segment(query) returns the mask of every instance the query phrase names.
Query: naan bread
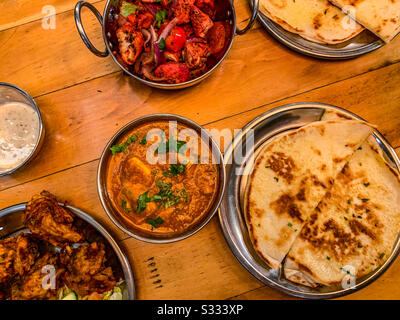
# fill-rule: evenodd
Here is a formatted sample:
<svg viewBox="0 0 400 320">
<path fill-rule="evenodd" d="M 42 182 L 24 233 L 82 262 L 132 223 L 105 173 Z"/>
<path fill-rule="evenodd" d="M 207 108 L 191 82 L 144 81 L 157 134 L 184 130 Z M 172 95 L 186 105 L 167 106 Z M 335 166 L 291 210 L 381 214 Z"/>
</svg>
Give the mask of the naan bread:
<svg viewBox="0 0 400 320">
<path fill-rule="evenodd" d="M 391 41 L 400 31 L 400 0 L 329 0 L 334 4 L 350 15 L 361 24 L 379 37 L 387 43 Z"/>
<path fill-rule="evenodd" d="M 291 281 L 314 287 L 321 284 L 326 285 L 335 285 L 341 283 L 342 279 L 349 273 L 356 279 L 365 275 L 379 267 L 390 255 L 400 228 L 400 182 L 398 174 L 386 163 L 374 138 L 370 136 L 355 153 L 336 179 L 332 188 L 326 195 L 304 226 L 289 252 L 284 265 L 284 275 Z"/>
<path fill-rule="evenodd" d="M 359 34 L 363 29 L 363 27 L 347 16 L 339 9 L 331 4 L 326 0 L 260 0 L 260 11 L 273 21 L 288 31 L 299 34 L 304 38 L 317 43 L 335 44 L 343 42 Z"/>
<path fill-rule="evenodd" d="M 281 136 L 273 141 L 260 153 L 255 162 L 254 167 L 249 179 L 245 200 L 245 216 L 251 240 L 256 251 L 272 268 L 278 268 L 304 224 L 333 183 L 336 176 L 342 169 L 354 152 L 372 132 L 371 127 L 364 121 L 318 121 Z"/>
</svg>

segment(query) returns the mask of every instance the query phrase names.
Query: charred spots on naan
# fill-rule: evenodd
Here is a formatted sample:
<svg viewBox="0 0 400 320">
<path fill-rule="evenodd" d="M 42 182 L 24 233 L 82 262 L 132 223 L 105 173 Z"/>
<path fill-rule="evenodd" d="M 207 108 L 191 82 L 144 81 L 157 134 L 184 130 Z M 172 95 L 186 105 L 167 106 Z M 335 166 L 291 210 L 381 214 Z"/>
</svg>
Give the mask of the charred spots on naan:
<svg viewBox="0 0 400 320">
<path fill-rule="evenodd" d="M 313 19 L 313 27 L 316 31 L 317 30 L 322 26 L 322 22 L 321 20 L 323 17 L 322 13 L 320 13 L 316 15 Z"/>
<path fill-rule="evenodd" d="M 283 179 L 289 184 L 291 183 L 294 177 L 294 172 L 296 168 L 295 163 L 292 157 L 288 156 L 287 156 L 282 152 L 275 152 L 267 159 L 266 164 L 266 168 L 268 168 L 275 172 L 277 175 Z"/>
<path fill-rule="evenodd" d="M 311 175 L 312 181 L 315 187 L 316 186 L 320 186 L 325 189 L 328 187 L 321 181 L 320 181 L 316 175 Z M 329 183 L 331 179 L 328 179 Z M 332 180 L 332 185 L 333 183 L 333 178 Z"/>
<path fill-rule="evenodd" d="M 366 235 L 373 240 L 377 240 L 377 235 L 375 230 L 375 232 L 367 227 L 363 223 L 356 219 L 352 219 L 350 220 L 349 221 L 349 225 L 353 233 L 353 234 L 357 236 L 361 234 L 361 233 Z"/>
<path fill-rule="evenodd" d="M 302 189 L 301 187 L 299 191 L 296 195 L 296 199 L 300 201 L 306 201 L 306 191 L 304 187 Z"/>
<path fill-rule="evenodd" d="M 321 151 L 318 149 L 314 147 L 311 147 L 311 148 L 313 151 L 315 153 L 319 156 L 321 156 Z"/>
<path fill-rule="evenodd" d="M 283 194 L 276 200 L 271 203 L 270 206 L 275 212 L 275 213 L 279 215 L 286 214 L 290 216 L 290 217 L 299 221 L 302 223 L 304 222 L 303 216 L 299 210 L 295 202 L 295 198 L 289 194 Z"/>
</svg>

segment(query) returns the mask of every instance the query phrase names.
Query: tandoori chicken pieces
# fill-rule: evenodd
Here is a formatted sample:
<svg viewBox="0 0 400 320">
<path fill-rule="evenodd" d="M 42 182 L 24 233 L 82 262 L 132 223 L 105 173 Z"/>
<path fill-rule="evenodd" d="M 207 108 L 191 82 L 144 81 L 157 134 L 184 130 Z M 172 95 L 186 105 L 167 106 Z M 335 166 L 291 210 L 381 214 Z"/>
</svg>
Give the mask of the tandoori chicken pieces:
<svg viewBox="0 0 400 320">
<path fill-rule="evenodd" d="M 175 0 L 171 1 L 165 0 L 123 0 L 120 5 L 120 11 L 116 18 L 116 29 L 114 38 L 119 42 L 114 44 L 119 50 L 114 52 L 121 63 L 126 64 L 126 68 L 139 76 L 151 81 L 172 84 L 182 83 L 198 77 L 212 68 L 222 57 L 228 46 L 232 30 L 227 14 L 228 9 L 217 9 L 226 7 L 217 4 L 226 0 Z"/>
</svg>

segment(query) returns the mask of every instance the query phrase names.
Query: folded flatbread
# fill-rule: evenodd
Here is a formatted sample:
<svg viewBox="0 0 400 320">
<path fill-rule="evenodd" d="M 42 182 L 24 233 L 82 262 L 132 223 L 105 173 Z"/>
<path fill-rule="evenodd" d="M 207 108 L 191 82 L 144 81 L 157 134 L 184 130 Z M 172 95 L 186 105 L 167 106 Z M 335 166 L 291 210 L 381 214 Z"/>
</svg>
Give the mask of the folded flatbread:
<svg viewBox="0 0 400 320">
<path fill-rule="evenodd" d="M 400 0 L 329 0 L 334 4 L 352 17 L 361 24 L 379 37 L 387 43 L 393 39 L 400 31 Z"/>
<path fill-rule="evenodd" d="M 357 279 L 369 273 L 382 265 L 390 255 L 400 228 L 400 182 L 398 174 L 385 160 L 375 139 L 371 135 L 366 142 L 354 153 L 349 162 L 335 180 L 334 184 L 308 220 L 294 242 L 285 261 L 284 268 L 285 277 L 292 281 L 313 287 L 320 285 L 339 285 L 348 274 Z"/>
<path fill-rule="evenodd" d="M 249 180 L 245 198 L 245 216 L 251 240 L 256 251 L 272 268 L 278 268 L 305 223 L 333 183 L 337 175 L 348 161 L 354 152 L 374 130 L 365 122 L 353 120 L 345 121 L 318 121 L 280 136 L 265 147 L 257 158 Z"/>
<path fill-rule="evenodd" d="M 364 28 L 336 7 L 331 4 L 326 0 L 260 0 L 260 11 L 273 21 L 288 31 L 298 34 L 311 41 L 319 43 L 334 44 L 343 42 L 359 34 Z"/>
</svg>

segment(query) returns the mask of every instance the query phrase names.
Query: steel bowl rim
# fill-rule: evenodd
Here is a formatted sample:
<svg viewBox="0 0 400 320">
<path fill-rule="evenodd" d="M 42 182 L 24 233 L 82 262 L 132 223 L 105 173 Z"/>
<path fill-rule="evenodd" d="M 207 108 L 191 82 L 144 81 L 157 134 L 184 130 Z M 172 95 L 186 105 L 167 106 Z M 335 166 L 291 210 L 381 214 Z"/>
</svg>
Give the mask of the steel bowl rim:
<svg viewBox="0 0 400 320">
<path fill-rule="evenodd" d="M 106 4 L 103 11 L 103 16 L 102 31 L 103 39 L 107 49 L 113 60 L 118 66 L 119 68 L 130 76 L 139 81 L 149 86 L 164 89 L 179 89 L 188 87 L 196 84 L 200 82 L 209 76 L 225 59 L 233 44 L 237 28 L 236 23 L 236 14 L 234 6 L 233 1 L 229 0 L 232 10 L 232 21 L 233 23 L 232 34 L 229 46 L 227 48 L 224 54 L 214 66 L 209 70 L 205 73 L 198 77 L 182 83 L 174 84 L 168 84 L 155 82 L 144 79 L 132 73 L 121 65 L 113 53 L 110 47 L 109 41 L 107 35 L 108 30 L 106 30 L 105 24 L 106 18 L 108 22 L 107 12 L 109 9 L 112 0 L 107 0 Z"/>
<path fill-rule="evenodd" d="M 255 268 L 237 246 L 236 241 L 232 240 L 232 227 L 227 228 L 228 223 L 225 223 L 226 215 L 222 213 L 222 203 L 218 211 L 220 225 L 225 239 L 229 247 L 236 258 L 247 271 L 257 279 L 266 285 L 274 289 L 289 295 L 301 298 L 312 299 L 328 299 L 341 297 L 358 291 L 375 281 L 386 272 L 400 253 L 400 229 L 390 255 L 384 264 L 372 271 L 370 275 L 364 279 L 353 288 L 344 289 L 334 292 L 310 293 L 292 290 L 270 279 L 266 279 L 260 271 Z M 225 152 L 225 164 L 235 151 L 237 141 L 243 137 L 247 131 L 260 123 L 270 117 L 284 111 L 299 109 L 303 109 L 322 108 L 341 111 L 359 120 L 365 121 L 363 118 L 346 109 L 331 104 L 316 102 L 297 102 L 276 107 L 261 114 L 250 121 L 243 127 L 242 132 L 235 136 L 231 144 L 228 145 Z M 373 133 L 374 138 L 380 141 L 389 152 L 397 171 L 400 172 L 400 160 L 393 148 L 383 135 L 376 129 Z M 230 173 L 232 169 L 230 167 L 228 171 Z"/>
<path fill-rule="evenodd" d="M 13 84 L 4 82 L 0 82 L 0 87 L 3 86 L 12 88 L 16 90 L 27 98 L 32 104 L 38 116 L 39 122 L 39 132 L 35 146 L 32 150 L 31 152 L 26 159 L 17 166 L 5 172 L 1 173 L 0 172 L 0 177 L 12 174 L 13 173 L 21 168 L 27 164 L 34 156 L 38 152 L 44 137 L 45 130 L 41 114 L 39 109 L 33 97 L 24 90 Z"/>
<path fill-rule="evenodd" d="M 205 227 L 218 211 L 225 192 L 226 176 L 226 171 L 224 163 L 224 158 L 218 145 L 213 138 L 203 127 L 192 120 L 179 115 L 168 113 L 160 113 L 147 115 L 137 118 L 127 123 L 112 136 L 106 145 L 101 155 L 97 170 L 97 191 L 99 198 L 104 210 L 112 222 L 121 230 L 128 235 L 138 240 L 150 243 L 159 244 L 171 243 L 183 240 L 195 234 Z M 106 158 L 108 152 L 113 143 L 129 130 L 133 128 L 138 124 L 143 123 L 150 120 L 175 120 L 192 127 L 197 130 L 204 132 L 211 143 L 216 154 L 220 162 L 218 166 L 220 172 L 219 177 L 221 178 L 220 185 L 220 190 L 213 207 L 207 214 L 207 218 L 201 223 L 190 231 L 174 237 L 168 238 L 153 238 L 139 235 L 129 230 L 125 227 L 112 215 L 113 209 L 109 208 L 103 196 L 108 191 L 103 189 L 102 178 L 102 174 L 106 167 L 107 163 Z"/>
<path fill-rule="evenodd" d="M 70 205 L 64 206 L 69 209 L 72 214 L 83 220 L 88 223 L 93 227 L 106 239 L 113 249 L 119 261 L 123 271 L 124 275 L 124 279 L 127 285 L 129 297 L 129 300 L 136 300 L 136 294 L 135 283 L 132 269 L 129 261 L 127 257 L 112 235 L 109 232 L 106 228 L 90 215 L 84 211 L 80 209 Z M 5 215 L 11 214 L 17 211 L 24 211 L 28 202 L 24 202 L 10 206 L 9 206 L 0 210 L 0 217 L 7 216 Z M 63 205 L 62 203 L 59 204 Z"/>
</svg>

